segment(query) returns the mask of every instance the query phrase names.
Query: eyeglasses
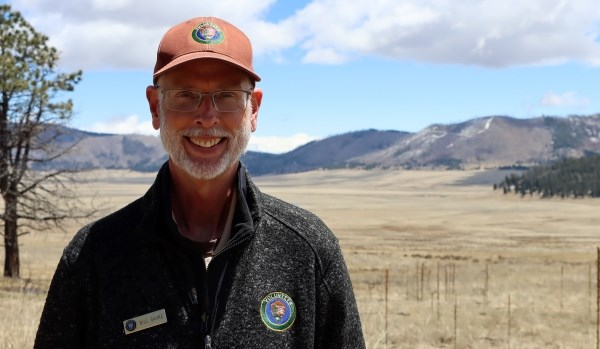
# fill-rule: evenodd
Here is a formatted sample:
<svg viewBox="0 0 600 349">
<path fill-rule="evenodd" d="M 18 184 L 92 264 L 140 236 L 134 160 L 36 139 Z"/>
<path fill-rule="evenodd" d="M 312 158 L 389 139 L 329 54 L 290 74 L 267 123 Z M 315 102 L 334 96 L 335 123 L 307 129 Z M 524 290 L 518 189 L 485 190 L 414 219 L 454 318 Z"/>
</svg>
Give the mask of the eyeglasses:
<svg viewBox="0 0 600 349">
<path fill-rule="evenodd" d="M 177 89 L 161 89 L 166 107 L 170 110 L 182 112 L 191 112 L 196 110 L 201 103 L 204 95 L 210 96 L 215 109 L 220 112 L 239 112 L 245 110 L 249 96 L 251 95 L 251 91 L 239 90 L 229 90 L 217 91 L 210 93 L 201 93 L 193 90 Z"/>
</svg>

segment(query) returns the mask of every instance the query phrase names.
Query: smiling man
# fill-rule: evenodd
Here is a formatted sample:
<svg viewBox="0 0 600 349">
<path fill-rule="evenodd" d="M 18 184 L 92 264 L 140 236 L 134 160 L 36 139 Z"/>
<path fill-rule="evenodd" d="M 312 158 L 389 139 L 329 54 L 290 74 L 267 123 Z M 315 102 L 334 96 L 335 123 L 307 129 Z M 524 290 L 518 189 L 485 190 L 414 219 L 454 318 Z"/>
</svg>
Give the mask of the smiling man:
<svg viewBox="0 0 600 349">
<path fill-rule="evenodd" d="M 257 124 L 263 93 L 256 85 L 260 78 L 253 69 L 251 42 L 239 29 L 219 18 L 194 18 L 168 29 L 159 46 L 152 85 L 145 89 L 154 128 L 158 129 L 169 158 L 160 170 L 155 182 L 144 196 L 118 211 L 82 228 L 66 248 L 55 273 L 42 315 L 35 343 L 36 348 L 78 348 L 82 347 L 133 348 L 365 348 L 361 325 L 348 272 L 336 238 L 320 219 L 311 213 L 263 193 L 255 186 L 240 159 Z"/>
</svg>

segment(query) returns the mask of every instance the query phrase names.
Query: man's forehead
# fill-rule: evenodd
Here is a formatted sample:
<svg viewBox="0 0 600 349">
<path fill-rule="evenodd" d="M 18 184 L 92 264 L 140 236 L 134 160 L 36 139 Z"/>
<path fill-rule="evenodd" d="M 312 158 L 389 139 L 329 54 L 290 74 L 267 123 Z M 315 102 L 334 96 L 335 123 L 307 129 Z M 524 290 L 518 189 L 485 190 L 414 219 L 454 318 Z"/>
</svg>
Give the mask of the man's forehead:
<svg viewBox="0 0 600 349">
<path fill-rule="evenodd" d="M 237 83 L 215 82 L 208 84 L 204 81 L 200 80 L 190 81 L 164 80 L 162 82 L 159 78 L 157 85 L 163 88 L 176 89 L 185 89 L 194 90 L 200 92 L 208 92 L 220 90 L 248 90 L 253 88 L 252 82 L 249 80 L 241 81 Z"/>
</svg>

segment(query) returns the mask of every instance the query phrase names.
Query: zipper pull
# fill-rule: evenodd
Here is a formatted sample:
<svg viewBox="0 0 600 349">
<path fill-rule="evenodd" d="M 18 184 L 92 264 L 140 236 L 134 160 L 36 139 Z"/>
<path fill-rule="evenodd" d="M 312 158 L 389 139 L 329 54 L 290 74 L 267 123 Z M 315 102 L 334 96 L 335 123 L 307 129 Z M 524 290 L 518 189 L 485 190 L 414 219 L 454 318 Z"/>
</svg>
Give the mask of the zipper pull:
<svg viewBox="0 0 600 349">
<path fill-rule="evenodd" d="M 210 335 L 206 335 L 205 340 L 205 349 L 212 349 L 211 340 L 211 339 Z"/>
</svg>

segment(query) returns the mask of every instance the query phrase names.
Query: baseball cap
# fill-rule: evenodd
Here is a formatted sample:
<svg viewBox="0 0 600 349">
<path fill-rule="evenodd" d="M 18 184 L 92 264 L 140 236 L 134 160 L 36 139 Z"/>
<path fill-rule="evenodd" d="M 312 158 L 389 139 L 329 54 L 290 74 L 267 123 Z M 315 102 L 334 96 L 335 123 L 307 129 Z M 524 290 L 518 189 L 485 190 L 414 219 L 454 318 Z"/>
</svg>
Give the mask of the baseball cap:
<svg viewBox="0 0 600 349">
<path fill-rule="evenodd" d="M 170 28 L 165 34 L 159 44 L 153 78 L 155 79 L 163 73 L 178 65 L 192 60 L 209 58 L 224 61 L 246 72 L 255 81 L 261 81 L 260 77 L 254 72 L 252 61 L 253 57 L 251 43 L 247 36 L 235 26 L 224 20 L 213 17 L 197 17 L 178 24 Z"/>
</svg>

